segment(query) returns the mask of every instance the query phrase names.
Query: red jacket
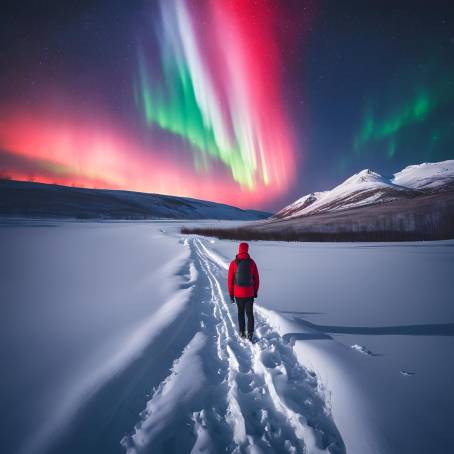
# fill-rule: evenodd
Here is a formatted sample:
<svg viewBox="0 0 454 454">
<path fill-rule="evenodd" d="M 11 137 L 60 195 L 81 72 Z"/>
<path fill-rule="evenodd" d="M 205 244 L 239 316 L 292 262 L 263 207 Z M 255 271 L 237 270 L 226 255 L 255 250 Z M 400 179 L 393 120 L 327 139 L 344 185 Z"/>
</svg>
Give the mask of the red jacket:
<svg viewBox="0 0 454 454">
<path fill-rule="evenodd" d="M 235 259 L 230 264 L 228 274 L 228 289 L 231 300 L 233 297 L 242 298 L 252 298 L 257 297 L 259 286 L 259 275 L 256 263 L 250 257 L 248 253 L 248 243 L 240 243 L 239 247 L 239 251 L 236 257 L 240 260 L 250 258 L 250 270 L 252 278 L 253 285 L 249 287 L 243 287 L 235 285 L 234 280 L 237 269 L 237 264 Z"/>
</svg>

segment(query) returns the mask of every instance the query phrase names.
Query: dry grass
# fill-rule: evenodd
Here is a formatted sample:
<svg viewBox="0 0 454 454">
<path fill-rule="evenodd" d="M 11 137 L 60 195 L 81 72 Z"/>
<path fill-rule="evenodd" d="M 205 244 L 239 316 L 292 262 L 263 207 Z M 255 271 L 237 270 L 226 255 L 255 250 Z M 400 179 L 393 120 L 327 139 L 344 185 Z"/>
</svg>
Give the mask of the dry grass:
<svg viewBox="0 0 454 454">
<path fill-rule="evenodd" d="M 220 229 L 222 228 L 193 228 L 181 227 L 181 233 L 186 234 L 195 234 L 223 239 L 246 241 L 262 240 L 269 241 L 306 242 L 390 242 L 407 241 L 434 240 L 445 239 L 433 234 L 420 232 L 380 231 L 342 232 L 331 233 L 315 232 L 299 232 L 292 230 L 276 231 L 272 232 L 259 230 L 245 227 Z"/>
</svg>

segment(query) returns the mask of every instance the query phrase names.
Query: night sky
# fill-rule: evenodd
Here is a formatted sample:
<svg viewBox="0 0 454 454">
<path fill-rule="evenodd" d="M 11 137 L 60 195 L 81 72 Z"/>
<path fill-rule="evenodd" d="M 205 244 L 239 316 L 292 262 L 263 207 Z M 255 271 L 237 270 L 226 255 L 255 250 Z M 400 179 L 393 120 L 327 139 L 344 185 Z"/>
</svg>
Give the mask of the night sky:
<svg viewBox="0 0 454 454">
<path fill-rule="evenodd" d="M 251 208 L 277 209 L 307 193 L 331 188 L 355 172 L 369 167 L 387 176 L 410 164 L 454 158 L 454 8 L 449 1 L 287 1 L 255 0 L 65 1 L 3 3 L 0 19 L 0 177 L 88 187 L 112 188 L 190 196 Z"/>
</svg>

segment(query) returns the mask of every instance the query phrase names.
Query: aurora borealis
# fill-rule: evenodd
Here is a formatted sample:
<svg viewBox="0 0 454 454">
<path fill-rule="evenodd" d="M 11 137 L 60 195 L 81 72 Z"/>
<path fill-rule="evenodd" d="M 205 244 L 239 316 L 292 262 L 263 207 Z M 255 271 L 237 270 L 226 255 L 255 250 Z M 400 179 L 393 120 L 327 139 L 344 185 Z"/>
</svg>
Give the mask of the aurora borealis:
<svg viewBox="0 0 454 454">
<path fill-rule="evenodd" d="M 268 1 L 268 8 L 257 8 L 254 2 L 234 2 L 224 0 L 207 2 L 185 2 L 181 1 L 161 2 L 161 19 L 157 33 L 161 36 L 159 54 L 163 78 L 162 84 L 153 80 L 143 52 L 140 56 L 138 79 L 135 96 L 148 125 L 155 125 L 183 138 L 194 151 L 194 161 L 196 169 L 208 170 L 209 165 L 208 156 L 218 160 L 227 167 L 234 181 L 246 190 L 253 191 L 260 185 L 268 186 L 272 192 L 286 186 L 293 178 L 293 164 L 295 160 L 289 122 L 285 112 L 280 91 L 281 83 L 279 74 L 280 58 L 273 36 L 272 18 L 277 15 L 276 5 Z M 254 15 L 253 23 L 247 19 Z M 190 16 L 191 6 L 195 13 Z"/>
<path fill-rule="evenodd" d="M 372 108 L 368 109 L 364 117 L 364 121 L 359 133 L 355 136 L 353 146 L 354 151 L 358 154 L 363 150 L 367 150 L 368 145 L 372 143 L 389 143 L 387 154 L 388 158 L 392 159 L 395 155 L 397 151 L 396 141 L 401 133 L 419 124 L 423 124 L 429 120 L 431 115 L 435 114 L 445 106 L 453 102 L 454 98 L 454 86 L 448 82 L 442 86 L 438 85 L 435 89 L 430 90 L 420 89 L 408 100 L 386 115 L 378 118 L 375 116 Z M 433 140 L 434 135 L 429 133 L 430 139 Z"/>
<path fill-rule="evenodd" d="M 173 0 L 126 2 L 115 0 L 108 2 L 51 2 L 45 10 L 34 2 L 8 5 L 2 17 L 0 92 L 0 177 L 87 187 L 112 188 L 189 196 L 233 204 L 241 207 L 276 209 L 305 193 L 328 188 L 366 166 L 388 174 L 409 164 L 454 158 L 454 13 L 447 4 L 393 2 L 393 7 L 382 2 L 353 2 L 253 0 Z"/>
</svg>

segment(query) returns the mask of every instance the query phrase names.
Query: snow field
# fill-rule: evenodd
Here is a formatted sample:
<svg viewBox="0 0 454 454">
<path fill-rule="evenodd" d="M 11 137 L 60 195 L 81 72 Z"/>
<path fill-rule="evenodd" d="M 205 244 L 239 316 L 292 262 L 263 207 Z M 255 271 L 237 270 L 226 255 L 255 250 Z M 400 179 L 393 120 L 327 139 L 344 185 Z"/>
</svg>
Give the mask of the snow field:
<svg viewBox="0 0 454 454">
<path fill-rule="evenodd" d="M 3 368 L 0 391 L 0 401 L 10 414 L 8 423 L 0 432 L 6 451 L 27 454 L 45 452 L 69 428 L 74 417 L 111 379 L 126 369 L 143 354 L 144 349 L 157 338 L 164 329 L 180 317 L 190 297 L 197 275 L 194 267 L 187 267 L 189 250 L 173 239 L 163 235 L 152 224 L 92 223 L 39 223 L 28 221 L 12 228 L 2 227 L 0 242 L 3 258 L 0 264 L 2 283 L 0 290 L 2 319 L 8 320 L 0 334 L 0 355 Z"/>
<path fill-rule="evenodd" d="M 208 453 L 312 452 L 387 453 L 451 452 L 453 446 L 448 427 L 454 422 L 454 370 L 449 359 L 454 347 L 454 315 L 452 301 L 453 242 L 382 244 L 337 244 L 251 242 L 251 253 L 260 268 L 261 287 L 255 309 L 257 342 L 253 345 L 237 336 L 236 307 L 225 298 L 227 269 L 239 243 L 181 235 L 177 222 L 128 222 L 82 223 L 50 221 L 15 221 L 0 225 L 0 280 L 1 319 L 5 321 L 0 332 L 0 403 L 5 415 L 0 426 L 1 449 L 6 452 L 79 454 L 83 452 Z"/>
<path fill-rule="evenodd" d="M 254 241 L 250 243 L 250 251 L 260 270 L 261 280 L 257 310 L 284 339 L 294 345 L 293 349 L 300 363 L 316 373 L 318 383 L 326 394 L 325 399 L 348 452 L 357 453 L 401 453 L 451 452 L 454 448 L 448 425 L 454 422 L 454 368 L 449 358 L 454 347 L 454 307 L 452 303 L 452 277 L 454 270 L 454 241 L 390 243 L 295 243 Z M 237 241 L 213 240 L 209 244 L 210 253 L 218 256 L 218 261 L 233 256 L 238 246 Z"/>
<path fill-rule="evenodd" d="M 175 362 L 170 375 L 154 393 L 132 434 L 123 438 L 122 443 L 128 454 L 142 452 L 160 452 L 165 449 L 174 452 L 190 441 L 191 435 L 186 428 L 190 426 L 193 438 L 191 452 L 283 452 L 296 453 L 345 452 L 344 445 L 320 393 L 315 375 L 305 370 L 298 362 L 291 348 L 257 311 L 256 319 L 258 341 L 255 345 L 239 338 L 236 326 L 236 307 L 226 302 L 221 284 L 226 278 L 226 263 L 220 257 L 208 250 L 202 239 L 190 238 L 191 254 L 200 280 L 191 302 L 202 315 L 199 331 Z M 175 427 L 186 427 L 176 434 Z M 166 412 L 158 411 L 165 405 Z"/>
</svg>

